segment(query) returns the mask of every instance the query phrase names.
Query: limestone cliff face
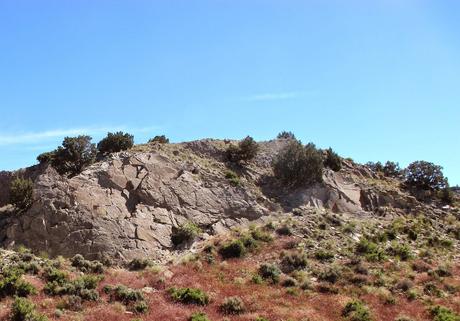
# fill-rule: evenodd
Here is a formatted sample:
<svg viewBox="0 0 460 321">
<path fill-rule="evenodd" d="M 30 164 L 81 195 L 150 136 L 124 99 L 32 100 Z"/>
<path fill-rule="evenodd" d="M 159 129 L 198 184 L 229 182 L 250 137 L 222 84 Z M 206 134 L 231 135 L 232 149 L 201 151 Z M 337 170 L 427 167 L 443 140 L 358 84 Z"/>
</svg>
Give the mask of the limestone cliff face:
<svg viewBox="0 0 460 321">
<path fill-rule="evenodd" d="M 286 141 L 280 140 L 261 143 L 261 150 L 257 158 L 243 169 L 237 169 L 241 177 L 241 185 L 234 186 L 225 178 L 226 166 L 222 159 L 227 142 L 209 140 L 188 143 L 161 145 L 139 146 L 131 151 L 114 154 L 88 168 L 79 175 L 70 179 L 60 176 L 49 166 L 35 166 L 22 174 L 34 178 L 34 204 L 30 210 L 21 214 L 6 211 L 0 215 L 0 240 L 4 246 L 22 244 L 37 251 L 45 251 L 51 255 L 71 256 L 78 253 L 90 258 L 109 258 L 122 261 L 134 258 L 147 256 L 161 260 L 167 258 L 172 249 L 171 236 L 173 229 L 187 221 L 192 221 L 208 233 L 218 233 L 232 226 L 263 218 L 276 212 L 281 212 L 304 206 L 325 207 L 337 212 L 358 213 L 362 211 L 372 211 L 388 206 L 406 210 L 416 201 L 401 192 L 369 186 L 365 182 L 374 176 L 364 167 L 346 162 L 343 170 L 337 173 L 326 171 L 324 175 L 324 183 L 308 188 L 293 190 L 285 190 L 268 182 L 266 178 L 271 176 L 270 165 L 272 158 Z M 0 206 L 6 204 L 9 182 L 13 174 L 4 172 L 0 176 Z"/>
</svg>

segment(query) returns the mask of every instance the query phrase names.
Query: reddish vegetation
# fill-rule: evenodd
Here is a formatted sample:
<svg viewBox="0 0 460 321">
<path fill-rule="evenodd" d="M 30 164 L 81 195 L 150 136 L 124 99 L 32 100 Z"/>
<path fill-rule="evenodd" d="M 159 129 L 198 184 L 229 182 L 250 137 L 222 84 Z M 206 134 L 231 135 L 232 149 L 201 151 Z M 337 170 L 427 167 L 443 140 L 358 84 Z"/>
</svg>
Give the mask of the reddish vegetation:
<svg viewBox="0 0 460 321">
<path fill-rule="evenodd" d="M 416 301 L 410 301 L 402 296 L 398 296 L 396 299 L 396 304 L 387 304 L 375 295 L 366 295 L 361 299 L 367 303 L 370 308 L 371 309 L 376 320 L 383 321 L 394 321 L 397 317 L 401 316 L 405 316 L 418 321 L 429 321 L 431 320 L 430 316 L 427 311 L 426 307 L 420 302 Z"/>
<path fill-rule="evenodd" d="M 205 312 L 211 320 L 222 320 L 226 317 L 219 311 L 219 306 L 227 296 L 240 296 L 244 301 L 248 312 L 238 316 L 232 316 L 231 321 L 253 321 L 257 316 L 262 316 L 272 321 L 285 320 L 327 320 L 334 321 L 343 320 L 341 313 L 344 305 L 353 297 L 341 294 L 328 294 L 298 291 L 296 295 L 288 293 L 286 288 L 279 285 L 255 284 L 251 282 L 251 278 L 256 272 L 260 263 L 274 261 L 283 249 L 289 248 L 291 243 L 295 241 L 295 237 L 279 237 L 275 242 L 262 246 L 259 250 L 243 259 L 233 259 L 225 261 L 218 259 L 213 265 L 200 261 L 193 261 L 168 267 L 173 276 L 168 278 L 167 274 L 144 271 L 134 272 L 121 269 L 111 269 L 106 272 L 104 279 L 98 287 L 102 300 L 99 302 L 85 303 L 83 312 L 66 311 L 64 316 L 58 319 L 55 315 L 56 306 L 63 298 L 45 296 L 42 291 L 32 298 L 39 311 L 46 314 L 50 320 L 122 321 L 130 321 L 138 318 L 144 321 L 187 320 L 193 312 Z M 420 300 L 408 301 L 403 294 L 395 294 L 395 304 L 387 304 L 375 294 L 366 294 L 360 297 L 370 308 L 375 321 L 393 321 L 399 316 L 403 315 L 419 321 L 431 321 L 427 308 Z M 147 314 L 139 315 L 128 312 L 122 304 L 109 302 L 107 295 L 103 294 L 102 287 L 109 285 L 121 284 L 138 289 L 150 287 L 155 290 L 145 296 L 150 308 Z M 200 288 L 210 295 L 212 301 L 208 306 L 202 307 L 181 304 L 172 302 L 166 290 L 172 286 Z M 460 312 L 460 297 L 458 293 L 447 300 L 439 300 L 435 302 L 449 307 L 455 311 Z M 455 266 L 452 271 L 454 276 L 444 279 L 447 284 L 460 286 L 460 266 Z M 6 307 L 11 305 L 11 299 L 3 299 L 0 311 L 0 320 L 8 320 L 9 311 Z M 421 284 L 434 279 L 425 273 L 418 273 L 415 279 L 415 284 Z M 37 277 L 27 275 L 26 279 L 39 289 L 43 288 L 43 281 Z"/>
</svg>

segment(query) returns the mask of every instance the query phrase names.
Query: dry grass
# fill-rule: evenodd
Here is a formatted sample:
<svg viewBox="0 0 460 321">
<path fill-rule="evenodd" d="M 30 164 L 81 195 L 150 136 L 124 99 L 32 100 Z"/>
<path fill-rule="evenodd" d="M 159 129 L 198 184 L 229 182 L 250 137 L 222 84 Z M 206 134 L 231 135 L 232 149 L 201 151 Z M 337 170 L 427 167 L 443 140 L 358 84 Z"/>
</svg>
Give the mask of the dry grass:
<svg viewBox="0 0 460 321">
<path fill-rule="evenodd" d="M 204 312 L 212 321 L 223 320 L 225 317 L 219 309 L 220 304 L 228 297 L 237 296 L 243 299 L 247 311 L 241 315 L 229 317 L 233 321 L 252 321 L 261 316 L 271 321 L 292 320 L 300 321 L 313 320 L 325 320 L 336 321 L 343 320 L 342 309 L 350 299 L 358 298 L 367 304 L 375 321 L 393 321 L 399 316 L 403 315 L 419 321 L 431 320 L 428 310 L 431 304 L 440 304 L 460 313 L 460 290 L 441 298 L 431 297 L 423 294 L 423 286 L 429 282 L 444 290 L 447 285 L 460 288 L 460 264 L 451 262 L 452 276 L 439 278 L 426 270 L 436 268 L 441 259 L 435 260 L 417 271 L 412 269 L 412 263 L 423 263 L 420 259 L 409 262 L 399 262 L 393 259 L 385 262 L 364 262 L 369 273 L 366 277 L 366 285 L 350 282 L 357 274 L 349 265 L 350 259 L 336 254 L 337 259 L 333 262 L 323 262 L 315 259 L 314 255 L 316 248 L 305 247 L 305 240 L 293 224 L 294 236 L 276 236 L 273 242 L 262 244 L 243 258 L 224 260 L 217 255 L 212 265 L 202 258 L 193 259 L 167 266 L 160 270 L 129 271 L 124 269 L 108 269 L 98 287 L 101 298 L 98 302 L 84 302 L 82 311 L 78 312 L 64 311 L 64 315 L 58 318 L 55 312 L 58 305 L 63 298 L 46 296 L 43 292 L 44 281 L 38 276 L 25 275 L 25 279 L 39 289 L 39 294 L 31 297 L 40 312 L 46 314 L 50 320 L 101 321 L 131 321 L 137 318 L 144 321 L 187 320 L 193 312 Z M 313 284 L 308 291 L 297 287 L 288 289 L 279 284 L 271 284 L 264 282 L 257 284 L 252 281 L 261 263 L 270 263 L 279 264 L 282 251 L 292 251 L 294 246 L 303 248 L 309 258 L 307 270 L 302 272 L 301 276 Z M 104 294 L 103 286 L 122 284 L 134 289 L 144 289 L 148 287 L 150 291 L 144 294 L 150 309 L 146 314 L 138 315 L 131 312 L 121 303 L 111 302 L 109 296 Z M 210 304 L 204 307 L 177 303 L 171 300 L 167 290 L 171 287 L 188 287 L 201 289 L 210 296 Z M 315 272 L 329 267 L 332 263 L 345 271 L 334 286 L 338 290 L 337 294 L 315 292 L 318 283 L 314 278 Z M 405 292 L 399 291 L 391 292 L 397 282 L 410 277 L 421 295 L 416 299 L 409 300 Z M 331 250 L 347 247 L 342 235 L 334 241 L 328 231 L 321 231 L 321 235 L 332 242 Z M 0 321 L 7 321 L 12 298 L 3 298 L 0 304 Z M 378 271 L 383 271 L 387 284 L 383 287 L 374 286 Z M 230 236 L 223 236 L 210 240 L 216 247 L 228 240 Z M 312 240 L 317 247 L 323 243 Z M 73 279 L 77 273 L 71 272 Z M 71 269 L 67 264 L 65 269 Z"/>
</svg>

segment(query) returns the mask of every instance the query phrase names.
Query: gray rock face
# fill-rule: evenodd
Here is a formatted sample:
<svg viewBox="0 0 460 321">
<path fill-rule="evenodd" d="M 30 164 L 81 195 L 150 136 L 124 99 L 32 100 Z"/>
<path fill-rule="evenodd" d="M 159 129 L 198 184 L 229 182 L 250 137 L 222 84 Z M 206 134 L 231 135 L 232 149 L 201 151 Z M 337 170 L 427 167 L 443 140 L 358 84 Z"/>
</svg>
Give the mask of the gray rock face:
<svg viewBox="0 0 460 321">
<path fill-rule="evenodd" d="M 282 197 L 276 200 L 269 197 L 258 184 L 261 178 L 272 175 L 270 165 L 272 158 L 283 145 L 280 140 L 262 143 L 258 157 L 241 172 L 242 186 L 232 186 L 225 177 L 226 165 L 221 161 L 227 143 L 220 141 L 204 140 L 174 145 L 152 146 L 145 150 L 118 153 L 101 162 L 95 164 L 71 179 L 60 176 L 51 167 L 37 166 L 22 173 L 34 178 L 34 206 L 24 214 L 6 213 L 0 214 L 0 240 L 4 246 L 23 244 L 37 251 L 45 251 L 51 255 L 71 256 L 79 253 L 90 259 L 100 259 L 105 257 L 121 261 L 147 256 L 160 260 L 167 258 L 172 248 L 171 237 L 173 229 L 187 221 L 192 221 L 210 234 L 225 231 L 228 227 L 258 219 L 269 214 L 275 209 L 289 210 L 303 206 L 323 207 L 338 212 L 374 211 L 382 206 L 407 207 L 409 203 L 406 196 L 372 188 L 362 182 L 373 176 L 363 167 L 348 165 L 340 172 L 325 171 L 323 184 L 292 191 L 271 191 Z M 0 207 L 6 204 L 9 182 L 13 174 L 4 172 L 0 176 Z"/>
<path fill-rule="evenodd" d="M 180 162 L 174 162 L 157 152 L 149 153 L 121 153 L 106 161 L 92 166 L 79 175 L 70 179 L 62 178 L 50 167 L 35 179 L 35 203 L 29 211 L 19 216 L 10 215 L 2 225 L 6 227 L 2 232 L 3 243 L 7 245 L 20 244 L 55 255 L 64 255 L 68 256 L 80 253 L 90 258 L 100 258 L 104 255 L 124 260 L 140 256 L 147 256 L 162 258 L 172 246 L 171 241 L 172 226 L 177 226 L 189 220 L 211 231 L 224 225 L 227 219 L 235 221 L 256 219 L 268 213 L 267 209 L 257 203 L 256 198 L 249 190 L 234 187 L 211 175 L 194 174 L 183 167 Z"/>
</svg>

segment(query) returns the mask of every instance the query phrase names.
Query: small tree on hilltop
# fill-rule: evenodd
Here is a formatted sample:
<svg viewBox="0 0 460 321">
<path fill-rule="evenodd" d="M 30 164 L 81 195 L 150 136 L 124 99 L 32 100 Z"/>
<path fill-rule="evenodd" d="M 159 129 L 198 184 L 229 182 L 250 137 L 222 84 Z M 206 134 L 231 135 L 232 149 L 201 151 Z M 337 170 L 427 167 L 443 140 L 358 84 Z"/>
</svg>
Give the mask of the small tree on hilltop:
<svg viewBox="0 0 460 321">
<path fill-rule="evenodd" d="M 424 190 L 437 191 L 448 187 L 448 181 L 444 176 L 442 171 L 442 167 L 426 161 L 415 161 L 409 165 L 405 171 L 405 182 L 407 186 L 420 190 Z"/>
<path fill-rule="evenodd" d="M 49 152 L 45 152 L 37 156 L 37 160 L 40 164 L 51 163 L 55 155 L 55 152 L 53 151 Z"/>
<path fill-rule="evenodd" d="M 9 202 L 13 205 L 18 209 L 22 211 L 25 211 L 30 208 L 33 202 L 33 184 L 32 180 L 18 177 L 11 182 L 10 189 L 10 193 Z"/>
<path fill-rule="evenodd" d="M 452 204 L 454 200 L 454 194 L 453 189 L 447 186 L 438 192 L 438 196 L 441 200 L 443 202 L 447 204 Z"/>
<path fill-rule="evenodd" d="M 325 166 L 333 170 L 334 171 L 340 171 L 342 164 L 340 156 L 330 148 L 326 150 L 326 157 L 324 161 L 324 166 Z"/>
<path fill-rule="evenodd" d="M 168 144 L 170 142 L 168 138 L 164 135 L 158 135 L 148 141 L 148 143 L 153 143 L 157 142 L 161 144 Z"/>
<path fill-rule="evenodd" d="M 383 170 L 384 175 L 388 177 L 399 177 L 401 173 L 401 170 L 399 166 L 399 163 L 390 161 L 387 161 L 383 167 L 382 172 Z"/>
<path fill-rule="evenodd" d="M 97 148 L 101 154 L 105 154 L 118 152 L 132 148 L 134 144 L 134 136 L 127 133 L 124 133 L 121 131 L 114 133 L 108 133 L 107 136 L 98 143 Z"/>
<path fill-rule="evenodd" d="M 295 140 L 296 138 L 294 134 L 295 133 L 293 133 L 289 131 L 284 131 L 280 132 L 277 136 L 277 139 L 291 139 Z"/>
<path fill-rule="evenodd" d="M 316 148 L 314 144 L 310 143 L 304 147 L 298 140 L 292 141 L 280 151 L 273 161 L 273 169 L 275 177 L 276 177 L 285 184 L 291 186 L 297 186 L 305 184 L 309 185 L 318 182 L 322 181 L 323 160 L 320 152 Z"/>
<path fill-rule="evenodd" d="M 75 137 L 66 137 L 63 142 L 53 153 L 54 153 L 51 163 L 54 168 L 61 174 L 68 174 L 72 176 L 79 174 L 84 168 L 94 162 L 97 152 L 95 144 L 91 143 L 91 137 L 82 135 Z"/>
<path fill-rule="evenodd" d="M 248 161 L 252 159 L 256 156 L 259 149 L 259 146 L 252 137 L 248 136 L 241 141 L 240 141 L 238 145 L 230 145 L 226 151 L 227 157 L 229 161 L 238 163 L 244 161 Z"/>
<path fill-rule="evenodd" d="M 377 162 L 370 162 L 366 163 L 366 166 L 370 168 L 373 172 L 380 173 L 378 172 L 383 173 L 383 166 L 381 162 L 379 161 Z"/>
</svg>

